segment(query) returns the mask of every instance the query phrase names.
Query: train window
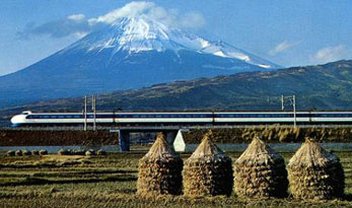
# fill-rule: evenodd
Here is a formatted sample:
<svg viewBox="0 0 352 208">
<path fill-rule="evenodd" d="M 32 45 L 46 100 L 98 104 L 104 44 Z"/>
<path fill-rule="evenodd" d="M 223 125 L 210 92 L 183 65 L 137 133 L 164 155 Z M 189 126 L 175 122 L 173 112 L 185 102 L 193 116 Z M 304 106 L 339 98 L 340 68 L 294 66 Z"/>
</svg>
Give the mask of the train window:
<svg viewBox="0 0 352 208">
<path fill-rule="evenodd" d="M 347 114 L 339 114 L 338 117 L 349 117 L 351 115 Z M 334 115 L 334 117 L 335 117 L 335 116 Z"/>
</svg>

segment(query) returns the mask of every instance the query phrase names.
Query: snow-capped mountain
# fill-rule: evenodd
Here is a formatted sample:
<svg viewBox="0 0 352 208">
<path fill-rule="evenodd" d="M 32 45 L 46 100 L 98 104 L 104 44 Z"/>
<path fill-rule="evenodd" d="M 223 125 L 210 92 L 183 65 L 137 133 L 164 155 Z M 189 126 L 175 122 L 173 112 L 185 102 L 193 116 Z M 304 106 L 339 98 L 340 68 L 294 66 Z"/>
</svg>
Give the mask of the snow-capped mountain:
<svg viewBox="0 0 352 208">
<path fill-rule="evenodd" d="M 123 18 L 111 25 L 106 25 L 99 30 L 91 33 L 64 49 L 18 72 L 0 77 L 0 94 L 0 107 L 4 106 L 54 98 L 79 96 L 89 94 L 144 87 L 154 84 L 180 80 L 187 80 L 202 77 L 211 77 L 219 75 L 225 75 L 248 71 L 255 71 L 272 70 L 278 68 L 279 66 L 220 41 L 211 41 L 193 34 L 187 33 L 175 28 L 169 28 L 161 23 L 145 17 L 133 17 L 129 18 Z"/>
<path fill-rule="evenodd" d="M 142 18 L 133 17 L 129 18 L 123 18 L 118 22 L 98 32 L 94 35 L 90 35 L 63 51 L 62 52 L 74 49 L 78 50 L 97 51 L 101 51 L 107 49 L 113 49 L 112 56 L 120 51 L 124 51 L 130 53 L 138 53 L 146 51 L 156 51 L 160 52 L 168 50 L 176 51 L 185 50 L 193 51 L 202 54 L 208 54 L 226 58 L 230 58 L 237 59 L 262 68 L 269 69 L 278 68 L 279 66 L 263 59 L 236 48 L 227 43 L 220 41 L 210 41 L 196 35 L 184 32 L 178 29 L 168 28 L 164 25 L 160 23 L 144 17 Z"/>
</svg>

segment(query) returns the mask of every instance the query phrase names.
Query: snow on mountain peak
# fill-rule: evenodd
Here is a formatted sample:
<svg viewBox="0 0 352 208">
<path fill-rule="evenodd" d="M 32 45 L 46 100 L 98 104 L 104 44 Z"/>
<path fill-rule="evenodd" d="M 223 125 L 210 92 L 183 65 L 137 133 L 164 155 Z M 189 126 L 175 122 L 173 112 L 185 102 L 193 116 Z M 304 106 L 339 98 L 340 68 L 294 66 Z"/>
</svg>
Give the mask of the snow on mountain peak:
<svg viewBox="0 0 352 208">
<path fill-rule="evenodd" d="M 157 22 L 151 21 L 146 21 L 146 19 L 133 17 L 128 19 L 125 18 L 123 21 L 113 25 L 113 26 L 118 27 L 122 26 L 124 27 L 124 31 L 121 40 L 122 42 L 122 39 L 128 39 L 128 41 L 138 40 L 142 40 L 146 39 L 146 40 L 159 38 L 160 39 L 164 39 L 168 40 L 169 38 L 167 32 L 168 29 L 162 24 Z"/>
<path fill-rule="evenodd" d="M 106 49 L 112 50 L 112 56 L 120 51 L 125 51 L 129 53 L 138 53 L 146 51 L 156 51 L 160 52 L 168 50 L 176 51 L 181 50 L 188 50 L 203 54 L 210 54 L 222 57 L 240 60 L 257 66 L 265 69 L 278 67 L 277 66 L 265 60 L 250 54 L 221 41 L 211 41 L 190 33 L 187 33 L 175 28 L 169 28 L 161 23 L 144 16 L 138 17 L 126 17 L 122 18 L 110 25 L 107 25 L 104 29 L 91 33 L 70 47 L 79 48 L 84 48 L 88 51 L 97 51 L 99 52 Z"/>
</svg>

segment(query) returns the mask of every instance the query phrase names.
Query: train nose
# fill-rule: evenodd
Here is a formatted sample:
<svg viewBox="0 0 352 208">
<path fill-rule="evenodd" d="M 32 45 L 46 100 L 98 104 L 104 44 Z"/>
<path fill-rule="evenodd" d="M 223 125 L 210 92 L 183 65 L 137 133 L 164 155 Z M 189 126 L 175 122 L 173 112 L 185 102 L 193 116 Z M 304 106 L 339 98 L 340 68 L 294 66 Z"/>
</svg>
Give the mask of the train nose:
<svg viewBox="0 0 352 208">
<path fill-rule="evenodd" d="M 24 123 L 25 119 L 23 115 L 16 115 L 11 118 L 11 122 L 13 126 L 19 126 L 19 125 Z"/>
</svg>

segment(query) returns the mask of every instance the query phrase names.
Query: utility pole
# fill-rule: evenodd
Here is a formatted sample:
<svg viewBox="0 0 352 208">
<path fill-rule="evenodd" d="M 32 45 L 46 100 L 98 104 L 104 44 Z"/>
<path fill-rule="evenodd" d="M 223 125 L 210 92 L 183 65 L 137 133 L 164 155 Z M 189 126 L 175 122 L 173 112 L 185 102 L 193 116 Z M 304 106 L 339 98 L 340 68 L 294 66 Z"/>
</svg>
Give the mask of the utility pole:
<svg viewBox="0 0 352 208">
<path fill-rule="evenodd" d="M 287 100 L 288 98 L 291 103 L 293 108 L 293 116 L 294 128 L 296 128 L 297 121 L 296 108 L 296 99 L 295 95 L 289 96 L 285 96 L 281 95 L 281 109 L 283 112 L 284 108 L 284 103 L 285 97 Z"/>
<path fill-rule="evenodd" d="M 293 104 L 294 121 L 294 128 L 296 128 L 296 102 L 295 95 L 292 96 L 293 101 L 292 105 Z"/>
<path fill-rule="evenodd" d="M 96 131 L 96 98 L 93 94 L 92 97 L 92 104 L 93 118 L 93 131 Z"/>
<path fill-rule="evenodd" d="M 87 96 L 85 96 L 84 103 L 85 101 L 84 106 L 84 131 L 87 131 Z"/>
</svg>

